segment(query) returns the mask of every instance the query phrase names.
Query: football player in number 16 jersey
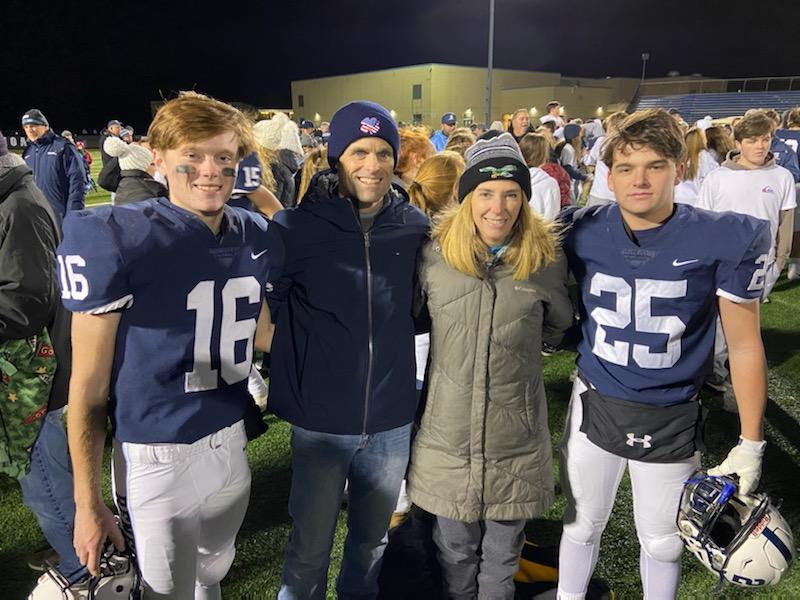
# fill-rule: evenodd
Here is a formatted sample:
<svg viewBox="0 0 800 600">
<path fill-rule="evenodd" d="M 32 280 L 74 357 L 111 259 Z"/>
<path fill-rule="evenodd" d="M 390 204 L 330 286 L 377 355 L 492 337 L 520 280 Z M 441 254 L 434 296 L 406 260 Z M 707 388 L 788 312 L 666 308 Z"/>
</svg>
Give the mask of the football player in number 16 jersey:
<svg viewBox="0 0 800 600">
<path fill-rule="evenodd" d="M 626 466 L 630 471 L 644 598 L 672 598 L 677 594 L 682 547 L 674 520 L 685 480 L 698 468 L 703 414 L 696 396 L 711 366 L 716 314 L 720 315 L 730 349 L 731 373 L 741 421 L 741 438 L 726 460 L 710 474 L 737 474 L 744 494 L 757 485 L 763 452 L 762 418 L 766 400 L 766 366 L 760 334 L 758 310 L 770 240 L 768 224 L 748 216 L 705 211 L 673 202 L 674 185 L 681 180 L 685 153 L 683 137 L 674 120 L 663 110 L 649 110 L 630 115 L 604 145 L 603 160 L 609 167 L 608 183 L 618 202 L 569 213 L 564 248 L 579 286 L 583 336 L 579 346 L 578 369 L 561 449 L 561 479 L 567 501 L 559 557 L 559 599 L 583 599 L 597 560 L 601 535 L 613 508 L 617 488 Z"/>
<path fill-rule="evenodd" d="M 58 256 L 63 302 L 73 313 L 73 367 L 69 400 L 69 440 L 75 475 L 76 515 L 74 541 L 78 557 L 94 575 L 98 570 L 98 553 L 107 535 L 119 547 L 125 544 L 110 512 L 103 504 L 100 487 L 106 415 L 111 417 L 114 430 L 114 492 L 127 540 L 137 560 L 148 598 L 220 598 L 219 583 L 233 562 L 235 537 L 248 505 L 250 482 L 243 417 L 251 401 L 245 389 L 254 346 L 266 350 L 271 340 L 271 319 L 263 296 L 272 279 L 280 275 L 284 248 L 272 225 L 259 215 L 225 205 L 233 189 L 236 161 L 254 148 L 250 124 L 237 109 L 199 94 L 186 93 L 166 103 L 156 115 L 148 133 L 159 171 L 167 176 L 170 197 L 76 213 L 66 220 Z"/>
</svg>

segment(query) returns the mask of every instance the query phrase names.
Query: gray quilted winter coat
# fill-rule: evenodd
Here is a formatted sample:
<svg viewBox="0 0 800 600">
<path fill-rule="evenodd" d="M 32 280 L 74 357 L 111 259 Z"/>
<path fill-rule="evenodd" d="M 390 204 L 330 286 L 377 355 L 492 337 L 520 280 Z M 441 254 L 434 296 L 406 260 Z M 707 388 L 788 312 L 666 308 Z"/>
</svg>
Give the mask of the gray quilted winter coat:
<svg viewBox="0 0 800 600">
<path fill-rule="evenodd" d="M 529 519 L 545 511 L 554 500 L 552 450 L 541 364 L 541 341 L 557 344 L 572 321 L 573 310 L 566 291 L 567 269 L 564 256 L 559 252 L 558 261 L 522 281 L 512 279 L 512 270 L 497 260 L 479 280 L 461 273 L 446 265 L 436 242 L 428 242 L 422 250 L 419 279 L 432 324 L 426 405 L 413 446 L 408 478 L 411 500 L 433 514 L 461 521 Z"/>
</svg>

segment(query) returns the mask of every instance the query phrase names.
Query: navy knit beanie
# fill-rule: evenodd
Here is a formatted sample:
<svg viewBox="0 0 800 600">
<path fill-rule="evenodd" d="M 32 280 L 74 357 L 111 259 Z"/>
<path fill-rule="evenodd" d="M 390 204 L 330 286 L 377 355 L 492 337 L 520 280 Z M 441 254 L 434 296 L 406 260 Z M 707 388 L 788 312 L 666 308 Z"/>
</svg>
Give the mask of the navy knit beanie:
<svg viewBox="0 0 800 600">
<path fill-rule="evenodd" d="M 378 104 L 367 101 L 355 101 L 341 107 L 333 116 L 330 123 L 330 136 L 328 142 L 328 161 L 331 168 L 335 169 L 339 158 L 349 145 L 358 139 L 366 137 L 376 137 L 384 140 L 393 148 L 395 165 L 398 159 L 400 142 L 398 130 L 395 121 L 387 110 Z"/>
</svg>

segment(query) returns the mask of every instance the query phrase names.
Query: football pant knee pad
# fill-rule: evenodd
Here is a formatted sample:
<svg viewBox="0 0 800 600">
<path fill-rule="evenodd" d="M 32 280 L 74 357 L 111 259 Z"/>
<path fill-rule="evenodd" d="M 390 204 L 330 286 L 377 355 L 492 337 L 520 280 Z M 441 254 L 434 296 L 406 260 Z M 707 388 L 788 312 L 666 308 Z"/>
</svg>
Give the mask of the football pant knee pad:
<svg viewBox="0 0 800 600">
<path fill-rule="evenodd" d="M 683 550 L 683 543 L 676 532 L 665 535 L 649 536 L 640 536 L 639 540 L 642 548 L 648 555 L 657 561 L 670 563 L 679 561 Z"/>
<path fill-rule="evenodd" d="M 572 522 L 563 524 L 563 533 L 572 541 L 579 544 L 599 544 L 604 529 L 606 525 L 606 522 L 598 523 L 593 522 L 587 518 L 577 514 L 575 518 Z"/>
<path fill-rule="evenodd" d="M 231 544 L 219 552 L 201 557 L 198 561 L 196 578 L 198 583 L 205 586 L 211 586 L 221 582 L 228 572 L 234 559 L 235 553 L 235 547 L 232 542 Z"/>
</svg>

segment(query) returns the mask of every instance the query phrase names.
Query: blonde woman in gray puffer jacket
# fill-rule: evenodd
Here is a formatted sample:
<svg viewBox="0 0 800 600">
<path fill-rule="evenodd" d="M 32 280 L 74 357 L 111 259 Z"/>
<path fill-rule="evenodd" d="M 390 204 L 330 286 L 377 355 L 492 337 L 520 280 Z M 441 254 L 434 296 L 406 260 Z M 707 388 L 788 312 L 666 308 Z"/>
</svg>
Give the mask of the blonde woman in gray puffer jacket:
<svg viewBox="0 0 800 600">
<path fill-rule="evenodd" d="M 541 367 L 541 343 L 557 344 L 572 321 L 572 307 L 566 292 L 567 267 L 553 226 L 534 214 L 528 204 L 531 177 L 516 143 L 508 133 L 478 142 L 466 152 L 467 167 L 459 182 L 458 206 L 444 215 L 433 231 L 432 240 L 423 248 L 419 272 L 421 299 L 431 317 L 431 342 L 426 405 L 413 446 L 409 475 L 409 489 L 412 502 L 437 516 L 434 532 L 449 598 L 514 598 L 513 578 L 523 543 L 525 521 L 545 511 L 554 500 L 552 453 Z"/>
</svg>

